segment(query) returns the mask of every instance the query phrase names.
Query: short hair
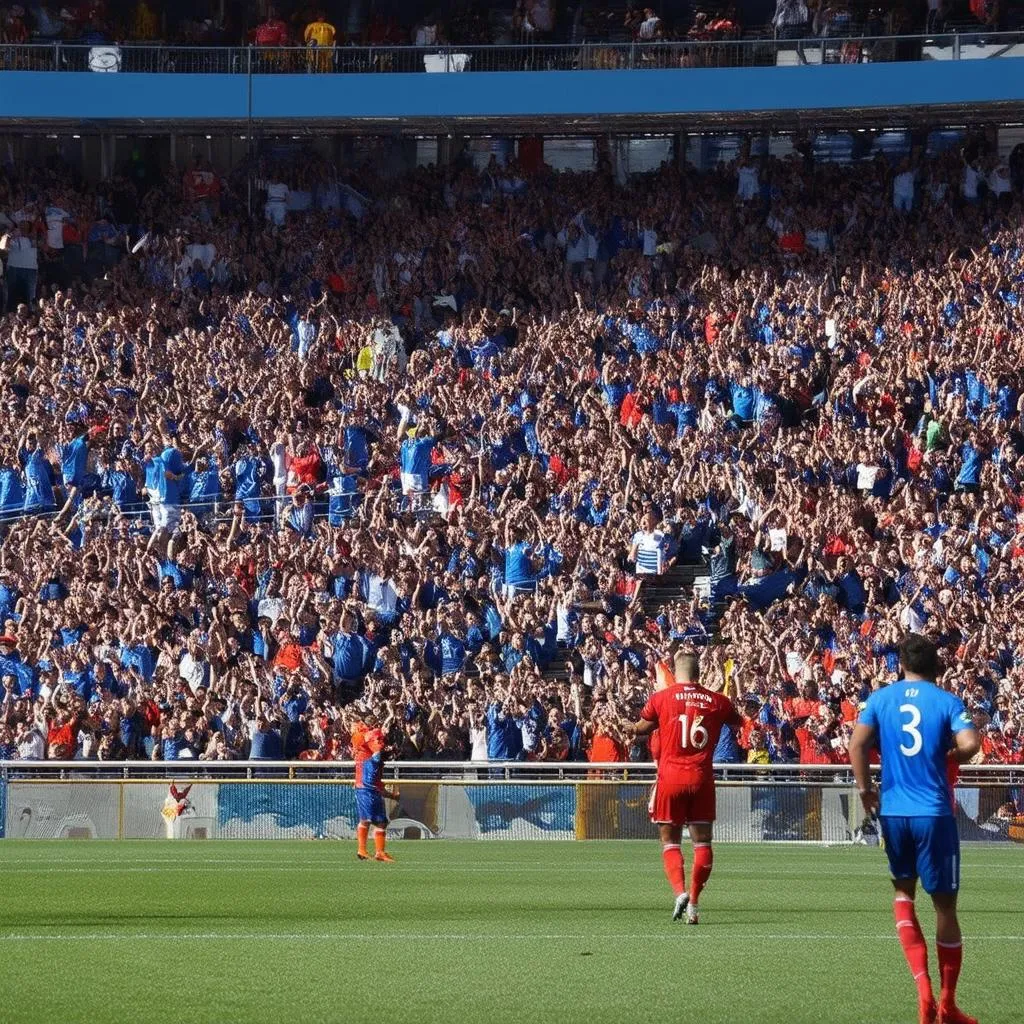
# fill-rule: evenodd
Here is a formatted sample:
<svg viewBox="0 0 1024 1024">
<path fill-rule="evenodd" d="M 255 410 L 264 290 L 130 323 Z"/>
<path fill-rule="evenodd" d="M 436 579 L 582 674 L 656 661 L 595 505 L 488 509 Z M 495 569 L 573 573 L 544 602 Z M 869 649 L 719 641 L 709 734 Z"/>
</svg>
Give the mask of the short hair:
<svg viewBox="0 0 1024 1024">
<path fill-rule="evenodd" d="M 934 642 L 920 634 L 911 632 L 905 635 L 899 646 L 899 658 L 903 670 L 933 681 L 937 679 L 940 669 L 938 650 Z"/>
<path fill-rule="evenodd" d="M 697 682 L 699 678 L 699 661 L 696 655 L 689 653 L 680 653 L 675 654 L 674 665 L 674 672 L 677 683 L 681 681 L 692 682 Z"/>
</svg>

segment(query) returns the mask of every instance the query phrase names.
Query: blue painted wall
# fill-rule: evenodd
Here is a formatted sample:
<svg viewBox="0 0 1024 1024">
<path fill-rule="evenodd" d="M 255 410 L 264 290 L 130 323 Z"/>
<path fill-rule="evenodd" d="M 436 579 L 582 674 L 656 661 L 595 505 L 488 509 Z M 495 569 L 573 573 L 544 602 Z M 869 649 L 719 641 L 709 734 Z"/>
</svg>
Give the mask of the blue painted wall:
<svg viewBox="0 0 1024 1024">
<path fill-rule="evenodd" d="M 254 119 L 391 118 L 541 115 L 555 116 L 783 111 L 1024 101 L 1024 57 L 970 61 L 770 68 L 436 74 L 253 75 L 251 82 L 251 115 Z M 240 120 L 250 116 L 250 79 L 244 75 L 216 75 L 0 71 L 0 118 Z"/>
</svg>

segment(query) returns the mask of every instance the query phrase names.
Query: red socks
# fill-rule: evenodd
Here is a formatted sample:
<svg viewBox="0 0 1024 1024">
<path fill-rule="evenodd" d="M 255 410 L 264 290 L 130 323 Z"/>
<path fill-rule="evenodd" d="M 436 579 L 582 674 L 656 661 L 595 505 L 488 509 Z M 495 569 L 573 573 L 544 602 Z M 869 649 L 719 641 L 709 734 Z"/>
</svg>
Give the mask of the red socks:
<svg viewBox="0 0 1024 1024">
<path fill-rule="evenodd" d="M 710 844 L 694 844 L 694 857 L 689 894 L 691 903 L 695 904 L 699 903 L 699 896 L 709 879 L 712 872 L 713 862 L 713 850 Z"/>
<path fill-rule="evenodd" d="M 358 854 L 362 856 L 367 856 L 367 843 L 369 831 L 369 825 L 361 823 L 357 825 Z"/>
<path fill-rule="evenodd" d="M 962 943 L 949 944 L 938 942 L 937 949 L 940 972 L 941 986 L 940 1004 L 944 1011 L 953 1010 L 956 1004 L 956 989 L 961 969 L 963 950 Z"/>
<path fill-rule="evenodd" d="M 374 838 L 375 852 L 378 856 L 383 853 L 385 849 L 386 837 L 386 830 L 382 828 L 374 828 Z"/>
<path fill-rule="evenodd" d="M 684 874 L 684 861 L 680 844 L 663 844 L 663 863 L 665 874 L 676 897 L 685 891 Z"/>
<path fill-rule="evenodd" d="M 893 907 L 897 931 L 907 962 L 916 983 L 920 1002 L 933 1003 L 934 999 L 928 972 L 928 953 L 926 943 L 917 918 L 913 901 L 904 897 L 896 897 Z"/>
</svg>

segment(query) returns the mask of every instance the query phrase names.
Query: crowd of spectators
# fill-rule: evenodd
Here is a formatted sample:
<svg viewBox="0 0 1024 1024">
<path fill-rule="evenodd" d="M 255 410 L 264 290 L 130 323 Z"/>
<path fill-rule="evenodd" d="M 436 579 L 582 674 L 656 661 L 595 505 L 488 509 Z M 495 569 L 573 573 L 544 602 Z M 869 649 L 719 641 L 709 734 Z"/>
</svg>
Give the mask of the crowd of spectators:
<svg viewBox="0 0 1024 1024">
<path fill-rule="evenodd" d="M 415 46 L 423 48 L 496 44 L 638 42 L 704 42 L 739 38 L 744 29 L 754 36 L 771 34 L 782 38 L 863 36 L 868 37 L 975 28 L 994 30 L 1019 26 L 1019 5 L 988 0 L 929 0 L 920 3 L 874 4 L 861 0 L 776 0 L 775 11 L 754 0 L 742 3 L 713 0 L 698 4 L 664 1 L 656 4 L 567 2 L 563 0 L 513 0 L 497 5 L 471 0 L 439 0 L 432 8 L 421 3 L 352 5 L 334 0 L 279 0 L 254 4 L 235 1 L 173 5 L 156 0 L 70 0 L 0 4 L 0 43 L 63 43 L 90 46 L 155 43 L 193 47 L 254 45 L 267 48 L 304 47 L 333 50 L 346 46 Z M 330 70 L 330 56 L 320 54 L 311 70 Z"/>
<path fill-rule="evenodd" d="M 997 156 L 978 149 L 891 165 L 881 158 L 849 167 L 750 157 L 708 173 L 673 166 L 619 183 L 609 167 L 578 175 L 510 166 L 426 168 L 388 179 L 375 166 L 345 174 L 317 158 L 257 168 L 251 213 L 246 181 L 197 164 L 181 177 L 150 174 L 136 161 L 100 188 L 79 181 L 63 166 L 9 168 L 0 185 L 7 312 L 0 321 L 0 758 L 344 758 L 352 719 L 376 715 L 401 758 L 621 760 L 648 756 L 624 728 L 648 695 L 657 665 L 682 644 L 702 650 L 704 679 L 736 697 L 746 724 L 720 746 L 720 760 L 841 762 L 859 700 L 896 676 L 896 640 L 908 628 L 935 636 L 944 652 L 944 683 L 963 695 L 984 735 L 984 759 L 1021 762 L 1024 707 L 1024 376 L 1021 372 L 1024 247 L 1019 184 Z M 707 562 L 712 589 L 650 607 L 644 589 L 674 564 Z M 567 676 L 546 671 L 567 658 Z"/>
</svg>

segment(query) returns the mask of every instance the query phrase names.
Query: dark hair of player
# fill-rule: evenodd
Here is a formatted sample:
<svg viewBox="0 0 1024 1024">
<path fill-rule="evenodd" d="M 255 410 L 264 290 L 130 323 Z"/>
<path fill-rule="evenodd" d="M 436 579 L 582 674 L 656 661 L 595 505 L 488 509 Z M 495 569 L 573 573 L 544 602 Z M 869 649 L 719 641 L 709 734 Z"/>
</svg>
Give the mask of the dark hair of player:
<svg viewBox="0 0 1024 1024">
<path fill-rule="evenodd" d="M 924 679 L 936 680 L 940 671 L 939 657 L 937 647 L 931 640 L 917 633 L 908 633 L 903 639 L 899 647 L 900 663 L 905 672 L 909 672 Z"/>
</svg>

